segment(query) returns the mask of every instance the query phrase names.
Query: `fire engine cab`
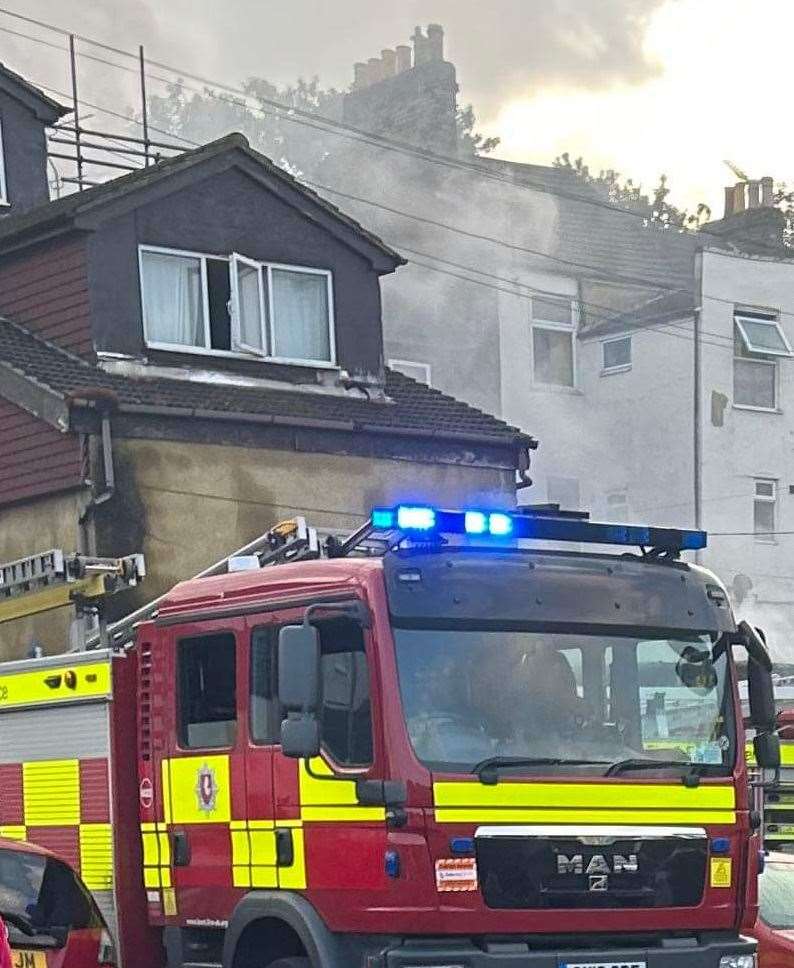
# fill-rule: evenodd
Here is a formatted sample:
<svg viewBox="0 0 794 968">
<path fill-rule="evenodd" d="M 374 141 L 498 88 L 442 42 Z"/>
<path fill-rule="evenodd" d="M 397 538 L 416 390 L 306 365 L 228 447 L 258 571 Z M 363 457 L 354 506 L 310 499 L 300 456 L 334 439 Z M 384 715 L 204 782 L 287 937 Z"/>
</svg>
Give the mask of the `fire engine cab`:
<svg viewBox="0 0 794 968">
<path fill-rule="evenodd" d="M 547 507 L 510 512 L 402 506 L 378 510 L 349 538 L 320 534 L 299 520 L 272 530 L 254 556 L 233 559 L 223 573 L 183 582 L 145 612 L 107 629 L 103 648 L 0 666 L 0 746 L 3 776 L 0 825 L 20 827 L 29 840 L 68 845 L 115 914 L 122 968 L 215 966 L 246 968 L 753 968 L 756 946 L 740 933 L 755 922 L 759 837 L 751 807 L 734 650 L 746 651 L 756 762 L 766 769 L 780 765 L 769 655 L 754 629 L 734 621 L 725 589 L 712 574 L 680 557 L 705 545 L 703 532 L 592 523 L 585 515 Z M 97 802 L 108 803 L 99 839 Z"/>
</svg>

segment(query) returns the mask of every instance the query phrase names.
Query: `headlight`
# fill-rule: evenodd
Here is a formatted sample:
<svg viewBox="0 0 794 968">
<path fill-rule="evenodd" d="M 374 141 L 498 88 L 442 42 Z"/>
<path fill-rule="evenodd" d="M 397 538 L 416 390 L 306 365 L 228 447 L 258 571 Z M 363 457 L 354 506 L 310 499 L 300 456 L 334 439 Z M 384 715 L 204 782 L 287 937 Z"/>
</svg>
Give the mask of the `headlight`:
<svg viewBox="0 0 794 968">
<path fill-rule="evenodd" d="M 735 954 L 722 956 L 719 964 L 719 968 L 757 968 L 757 956 L 754 954 Z"/>
</svg>

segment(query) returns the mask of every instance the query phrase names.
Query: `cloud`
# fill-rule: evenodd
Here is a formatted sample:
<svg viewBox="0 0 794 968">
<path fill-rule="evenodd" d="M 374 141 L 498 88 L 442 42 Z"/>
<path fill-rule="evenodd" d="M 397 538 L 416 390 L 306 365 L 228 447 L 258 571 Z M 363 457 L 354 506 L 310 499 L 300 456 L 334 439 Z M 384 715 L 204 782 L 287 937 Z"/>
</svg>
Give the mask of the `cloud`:
<svg viewBox="0 0 794 968">
<path fill-rule="evenodd" d="M 378 55 L 381 49 L 407 42 L 415 25 L 439 21 L 446 29 L 448 57 L 457 65 L 464 100 L 473 101 L 481 116 L 493 115 L 501 102 L 551 89 L 597 89 L 619 84 L 638 84 L 655 74 L 658 66 L 645 50 L 643 39 L 649 21 L 658 8 L 677 0 L 497 0 L 489 5 L 476 0 L 409 0 L 396 4 L 372 4 L 370 0 L 293 0 L 288 4 L 262 4 L 260 0 L 229 0 L 221 5 L 208 0 L 173 0 L 167 5 L 154 0 L 108 0 L 88 6 L 81 0 L 27 0 L 26 13 L 134 52 L 143 43 L 150 57 L 234 84 L 253 74 L 281 84 L 317 74 L 325 86 L 346 86 L 352 78 L 352 62 Z M 56 68 L 66 84 L 66 64 L 57 53 L 46 54 L 36 51 L 40 73 L 52 78 Z M 23 41 L 15 42 L 5 35 L 0 42 L 28 65 L 34 62 Z M 0 26 L 20 26 L 2 17 Z"/>
</svg>

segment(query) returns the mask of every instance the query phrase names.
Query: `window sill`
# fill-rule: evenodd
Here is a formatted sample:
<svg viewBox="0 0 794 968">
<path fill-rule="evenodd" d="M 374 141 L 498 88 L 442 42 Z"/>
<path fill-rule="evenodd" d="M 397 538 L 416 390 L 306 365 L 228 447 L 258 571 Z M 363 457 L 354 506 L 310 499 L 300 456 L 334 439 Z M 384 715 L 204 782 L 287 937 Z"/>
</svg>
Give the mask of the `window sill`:
<svg viewBox="0 0 794 968">
<path fill-rule="evenodd" d="M 0 207 L 8 207 L 12 206 L 10 201 L 6 199 L 0 198 Z"/>
<path fill-rule="evenodd" d="M 599 376 L 605 377 L 630 371 L 632 368 L 632 363 L 602 369 Z"/>
<path fill-rule="evenodd" d="M 583 390 L 577 387 L 553 384 L 549 384 L 537 382 L 532 382 L 532 389 L 543 391 L 568 395 L 583 396 Z"/>
<path fill-rule="evenodd" d="M 319 361 L 263 356 L 247 353 L 217 349 L 209 349 L 181 344 L 172 344 L 156 342 L 147 342 L 146 347 L 151 350 L 174 353 L 187 354 L 208 358 L 214 358 L 244 360 L 252 362 L 298 366 L 315 369 L 339 370 L 339 365 L 334 361 Z"/>
<path fill-rule="evenodd" d="M 744 405 L 733 403 L 732 405 L 732 409 L 736 410 L 759 413 L 774 414 L 781 414 L 784 412 L 779 408 L 771 408 L 757 407 L 749 405 Z"/>
</svg>

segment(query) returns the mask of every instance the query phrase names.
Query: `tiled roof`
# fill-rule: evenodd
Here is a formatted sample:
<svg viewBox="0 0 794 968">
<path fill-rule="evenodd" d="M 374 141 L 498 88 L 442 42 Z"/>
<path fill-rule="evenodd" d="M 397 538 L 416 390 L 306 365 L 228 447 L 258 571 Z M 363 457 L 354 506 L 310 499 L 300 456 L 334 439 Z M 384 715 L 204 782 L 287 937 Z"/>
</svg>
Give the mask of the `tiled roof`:
<svg viewBox="0 0 794 968">
<path fill-rule="evenodd" d="M 379 431 L 438 438 L 480 440 L 485 443 L 527 447 L 530 436 L 494 417 L 394 371 L 386 370 L 387 402 L 369 401 L 363 398 L 289 389 L 244 386 L 163 378 L 140 378 L 107 372 L 34 335 L 18 325 L 0 318 L 0 360 L 31 380 L 68 399 L 111 390 L 120 407 L 212 418 L 238 416 L 242 422 L 249 415 L 287 418 L 295 424 L 328 425 L 329 429 Z"/>
<path fill-rule="evenodd" d="M 11 70 L 4 64 L 0 62 L 0 85 L 10 92 L 16 87 L 28 103 L 38 103 L 46 114 L 50 114 L 57 118 L 69 113 L 72 109 L 63 105 L 51 98 L 25 78 Z"/>
<path fill-rule="evenodd" d="M 68 225 L 78 216 L 135 191 L 140 191 L 212 158 L 238 150 L 263 168 L 266 173 L 310 200 L 339 222 L 351 230 L 397 265 L 405 263 L 402 256 L 355 220 L 271 161 L 264 155 L 252 149 L 244 135 L 232 133 L 222 138 L 105 182 L 37 206 L 30 210 L 0 220 L 0 247 L 5 239 L 16 240 L 18 236 L 53 226 Z"/>
</svg>

